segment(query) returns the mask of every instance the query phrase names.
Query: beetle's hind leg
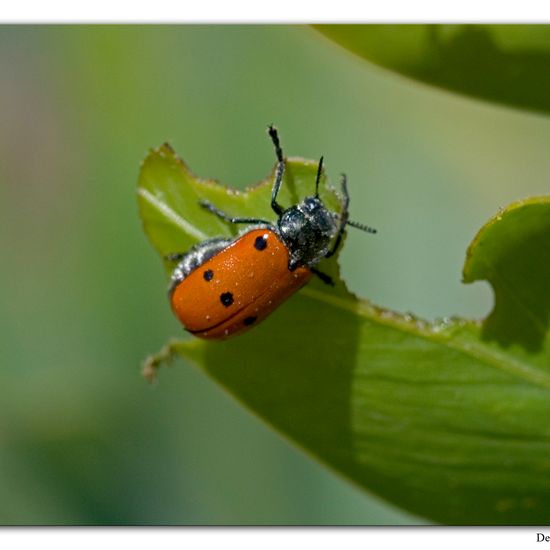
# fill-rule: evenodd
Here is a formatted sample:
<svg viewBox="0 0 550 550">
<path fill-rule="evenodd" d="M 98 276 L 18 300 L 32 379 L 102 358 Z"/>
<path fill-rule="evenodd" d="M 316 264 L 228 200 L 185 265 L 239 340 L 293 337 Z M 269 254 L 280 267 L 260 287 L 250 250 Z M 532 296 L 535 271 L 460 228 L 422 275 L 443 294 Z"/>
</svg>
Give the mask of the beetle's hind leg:
<svg viewBox="0 0 550 550">
<path fill-rule="evenodd" d="M 186 254 L 187 253 L 180 252 L 176 253 L 170 253 L 165 255 L 164 258 L 167 261 L 174 262 L 178 262 L 182 260 Z"/>
<path fill-rule="evenodd" d="M 310 268 L 312 272 L 320 278 L 323 283 L 324 283 L 331 286 L 335 286 L 335 283 L 331 276 L 323 272 L 318 270 L 315 268 Z"/>
</svg>

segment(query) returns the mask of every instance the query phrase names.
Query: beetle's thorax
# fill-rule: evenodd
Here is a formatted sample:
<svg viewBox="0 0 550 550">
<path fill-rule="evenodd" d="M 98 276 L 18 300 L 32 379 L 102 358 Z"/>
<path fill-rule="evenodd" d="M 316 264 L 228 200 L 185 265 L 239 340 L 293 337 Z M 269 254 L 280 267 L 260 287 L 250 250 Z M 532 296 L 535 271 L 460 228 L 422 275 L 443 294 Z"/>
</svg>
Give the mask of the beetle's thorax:
<svg viewBox="0 0 550 550">
<path fill-rule="evenodd" d="M 289 268 L 292 270 L 301 265 L 311 267 L 326 255 L 330 243 L 337 231 L 337 223 L 333 215 L 318 197 L 306 197 L 302 202 L 285 210 L 282 214 L 277 224 L 278 232 L 289 251 L 290 255 Z"/>
</svg>

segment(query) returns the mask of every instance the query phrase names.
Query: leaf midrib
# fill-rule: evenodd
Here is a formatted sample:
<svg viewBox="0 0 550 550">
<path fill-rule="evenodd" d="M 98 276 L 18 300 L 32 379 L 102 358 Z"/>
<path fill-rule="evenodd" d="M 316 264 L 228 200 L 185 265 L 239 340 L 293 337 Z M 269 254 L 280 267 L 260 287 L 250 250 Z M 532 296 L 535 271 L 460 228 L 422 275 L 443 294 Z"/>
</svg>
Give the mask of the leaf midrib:
<svg viewBox="0 0 550 550">
<path fill-rule="evenodd" d="M 153 194 L 146 189 L 140 188 L 138 191 L 138 195 L 146 201 L 151 206 L 168 219 L 181 230 L 191 235 L 200 241 L 208 239 L 208 236 L 195 226 L 189 223 L 183 218 L 173 209 L 168 207 Z"/>
</svg>

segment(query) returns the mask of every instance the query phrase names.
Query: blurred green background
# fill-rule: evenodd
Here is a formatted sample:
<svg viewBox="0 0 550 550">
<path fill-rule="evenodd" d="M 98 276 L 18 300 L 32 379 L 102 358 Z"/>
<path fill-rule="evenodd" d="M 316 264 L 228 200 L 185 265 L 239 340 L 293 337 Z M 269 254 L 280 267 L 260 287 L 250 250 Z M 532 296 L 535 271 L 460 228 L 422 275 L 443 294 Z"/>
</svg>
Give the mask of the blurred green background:
<svg viewBox="0 0 550 550">
<path fill-rule="evenodd" d="M 460 284 L 465 249 L 481 225 L 509 201 L 548 191 L 550 119 L 459 97 L 410 81 L 363 62 L 306 26 L 110 26 L 96 27 L 0 26 L 0 220 L 1 272 L 0 524 L 394 524 L 423 522 L 365 494 L 311 460 L 258 421 L 191 366 L 180 363 L 161 373 L 159 385 L 149 387 L 138 372 L 143 358 L 183 331 L 168 309 L 162 265 L 141 230 L 134 193 L 139 167 L 148 149 L 168 140 L 196 173 L 240 188 L 264 178 L 275 161 L 264 127 L 273 121 L 279 128 L 286 154 L 317 158 L 324 153 L 329 176 L 348 173 L 352 217 L 379 228 L 377 237 L 351 232 L 341 257 L 344 277 L 353 291 L 381 305 L 429 318 L 457 314 L 472 318 L 487 314 L 493 301 L 488 286 Z"/>
</svg>

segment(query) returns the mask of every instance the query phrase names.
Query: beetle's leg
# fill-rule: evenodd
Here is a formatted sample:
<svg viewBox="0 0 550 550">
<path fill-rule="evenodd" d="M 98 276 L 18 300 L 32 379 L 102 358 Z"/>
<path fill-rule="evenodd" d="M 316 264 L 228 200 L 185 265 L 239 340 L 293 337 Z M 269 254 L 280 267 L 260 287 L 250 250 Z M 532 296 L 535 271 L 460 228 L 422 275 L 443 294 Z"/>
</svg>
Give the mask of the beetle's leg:
<svg viewBox="0 0 550 550">
<path fill-rule="evenodd" d="M 164 259 L 168 261 L 174 261 L 172 262 L 178 261 L 178 262 L 182 260 L 186 253 L 169 253 L 164 256 Z"/>
<path fill-rule="evenodd" d="M 226 213 L 216 207 L 211 203 L 207 200 L 201 199 L 199 202 L 200 206 L 204 208 L 220 218 L 221 219 L 227 222 L 236 224 L 240 223 L 255 224 L 268 224 L 268 221 L 256 218 L 232 217 Z"/>
<path fill-rule="evenodd" d="M 346 224 L 347 224 L 349 215 L 348 209 L 350 200 L 349 195 L 347 188 L 347 179 L 345 174 L 342 174 L 341 178 L 341 182 L 342 190 L 344 201 L 342 212 L 340 216 L 340 223 L 336 239 L 332 249 L 328 251 L 325 257 L 328 258 L 334 255 L 341 243 Z"/>
<path fill-rule="evenodd" d="M 326 284 L 333 286 L 335 285 L 334 280 L 328 275 L 323 272 L 320 271 L 315 268 L 310 268 L 312 272 L 316 275 Z"/>
<path fill-rule="evenodd" d="M 276 173 L 275 180 L 272 191 L 271 206 L 275 213 L 279 216 L 283 213 L 284 210 L 282 206 L 277 203 L 277 198 L 283 179 L 285 168 L 285 162 L 278 135 L 276 128 L 272 124 L 268 128 L 268 133 L 274 145 L 278 163 L 276 169 Z"/>
</svg>

